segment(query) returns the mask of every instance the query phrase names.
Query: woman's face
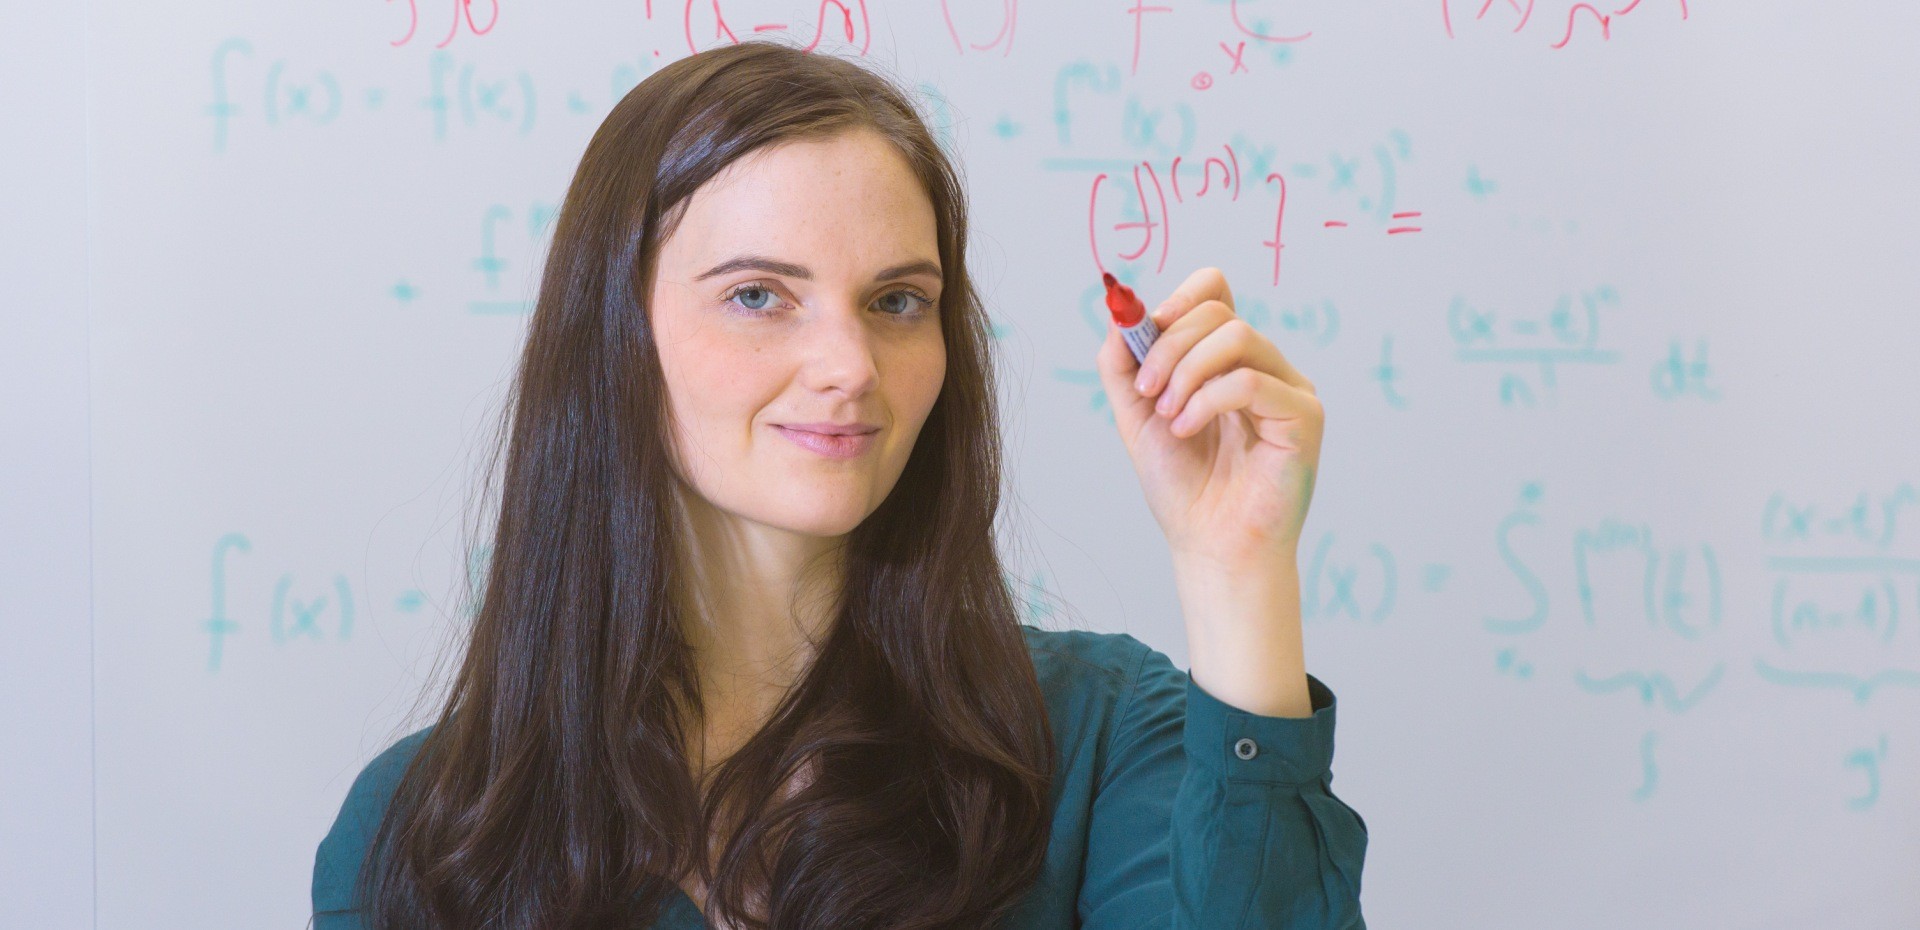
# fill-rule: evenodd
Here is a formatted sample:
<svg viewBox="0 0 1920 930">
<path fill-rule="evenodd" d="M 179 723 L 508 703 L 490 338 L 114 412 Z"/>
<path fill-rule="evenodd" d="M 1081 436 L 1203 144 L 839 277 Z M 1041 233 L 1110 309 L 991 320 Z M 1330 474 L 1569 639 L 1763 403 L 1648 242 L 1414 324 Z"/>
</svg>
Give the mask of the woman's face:
<svg viewBox="0 0 1920 930">
<path fill-rule="evenodd" d="M 819 537 L 843 536 L 878 508 L 897 480 L 944 382 L 945 350 L 938 311 L 942 282 L 934 208 L 902 157 L 877 133 L 863 130 L 761 149 L 735 162 L 689 197 L 678 225 L 659 252 L 649 308 L 668 391 L 679 475 L 715 508 L 758 524 Z M 788 427 L 840 423 L 873 430 L 860 448 L 837 455 L 808 447 L 822 439 Z"/>
</svg>

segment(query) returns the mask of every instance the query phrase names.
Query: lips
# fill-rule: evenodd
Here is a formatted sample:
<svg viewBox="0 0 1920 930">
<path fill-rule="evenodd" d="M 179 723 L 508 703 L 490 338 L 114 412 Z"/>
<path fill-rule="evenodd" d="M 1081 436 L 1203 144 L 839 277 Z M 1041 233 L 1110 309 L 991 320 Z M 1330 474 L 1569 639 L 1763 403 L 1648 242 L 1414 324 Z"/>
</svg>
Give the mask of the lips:
<svg viewBox="0 0 1920 930">
<path fill-rule="evenodd" d="M 828 435 L 856 435 L 876 431 L 879 427 L 861 423 L 837 424 L 825 422 L 781 424 L 784 428 Z"/>
<path fill-rule="evenodd" d="M 784 425 L 775 425 L 776 429 L 786 438 L 803 448 L 829 458 L 843 460 L 857 457 L 873 446 L 878 428 L 862 432 L 837 434 L 821 432 Z M 842 429 L 853 429 L 853 427 L 838 427 Z M 822 428 L 837 428 L 827 425 Z"/>
</svg>

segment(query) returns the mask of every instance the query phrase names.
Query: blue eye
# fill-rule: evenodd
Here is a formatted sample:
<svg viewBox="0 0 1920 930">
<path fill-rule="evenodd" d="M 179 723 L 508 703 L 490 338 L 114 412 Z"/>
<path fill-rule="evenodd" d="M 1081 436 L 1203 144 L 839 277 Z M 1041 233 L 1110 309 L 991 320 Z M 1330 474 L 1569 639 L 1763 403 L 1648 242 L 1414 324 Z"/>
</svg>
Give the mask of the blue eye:
<svg viewBox="0 0 1920 930">
<path fill-rule="evenodd" d="M 912 288 L 903 287 L 887 293 L 883 298 L 899 296 L 907 298 L 899 312 L 891 315 L 910 317 L 921 315 L 929 310 L 934 306 L 935 302 Z"/>
<path fill-rule="evenodd" d="M 762 311 L 774 303 L 774 292 L 756 284 L 748 284 L 742 288 L 735 288 L 732 294 L 728 294 L 728 300 L 737 300 L 739 306 L 756 311 Z M 757 300 L 752 296 L 759 296 Z"/>
<path fill-rule="evenodd" d="M 740 307 L 734 311 L 748 317 L 771 317 L 780 303 L 780 296 L 765 284 L 742 284 L 729 292 L 725 299 L 729 306 Z M 881 295 L 874 305 L 881 313 L 902 319 L 926 316 L 934 301 L 912 288 L 896 288 Z"/>
</svg>

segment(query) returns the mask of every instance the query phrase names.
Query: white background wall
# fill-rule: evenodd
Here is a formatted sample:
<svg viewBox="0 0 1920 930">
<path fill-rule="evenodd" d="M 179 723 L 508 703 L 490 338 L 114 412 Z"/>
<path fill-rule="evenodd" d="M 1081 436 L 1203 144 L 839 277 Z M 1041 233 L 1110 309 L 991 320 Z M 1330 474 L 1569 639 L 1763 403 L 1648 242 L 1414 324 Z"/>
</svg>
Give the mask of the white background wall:
<svg viewBox="0 0 1920 930">
<path fill-rule="evenodd" d="M 971 257 L 1001 338 L 1013 492 L 1006 548 L 1039 623 L 1131 632 L 1187 663 L 1171 569 L 1091 370 L 1103 329 L 1097 271 L 1111 268 L 1156 301 L 1197 266 L 1224 268 L 1245 316 L 1318 383 L 1330 420 L 1302 547 L 1309 667 L 1341 700 L 1335 790 L 1369 819 L 1365 913 L 1377 927 L 1910 927 L 1920 924 L 1920 451 L 1914 222 L 1920 211 L 1912 5 L 1652 0 L 1597 8 L 1558 0 L 1303 2 L 850 3 L 851 42 L 829 4 L 826 49 L 863 58 L 919 88 L 970 178 L 978 234 Z M 0 373 L 0 610 L 8 648 L 0 654 L 0 924 L 39 927 L 299 927 L 314 850 L 358 767 L 427 712 L 431 663 L 457 643 L 475 477 L 527 320 L 552 217 L 586 139 L 622 92 L 666 62 L 717 41 L 709 4 L 475 2 L 456 29 L 450 2 L 393 3 L 101 3 L 0 5 L 0 101 L 4 102 Z M 811 40 L 817 4 L 731 0 L 721 7 L 735 34 Z"/>
</svg>

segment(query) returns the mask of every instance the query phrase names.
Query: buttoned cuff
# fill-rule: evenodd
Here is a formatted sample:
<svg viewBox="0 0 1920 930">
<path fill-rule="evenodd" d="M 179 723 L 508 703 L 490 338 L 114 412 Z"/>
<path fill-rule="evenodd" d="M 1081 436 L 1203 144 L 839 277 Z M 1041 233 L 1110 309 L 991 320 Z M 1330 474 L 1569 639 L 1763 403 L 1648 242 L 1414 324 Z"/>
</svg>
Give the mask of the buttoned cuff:
<svg viewBox="0 0 1920 930">
<path fill-rule="evenodd" d="M 1304 718 L 1259 715 L 1240 710 L 1213 696 L 1188 677 L 1184 745 L 1189 765 L 1209 774 L 1235 781 L 1253 781 L 1278 784 L 1297 784 L 1319 781 L 1329 773 L 1334 747 L 1335 695 L 1323 682 L 1308 673 L 1307 678 L 1312 715 Z"/>
</svg>

